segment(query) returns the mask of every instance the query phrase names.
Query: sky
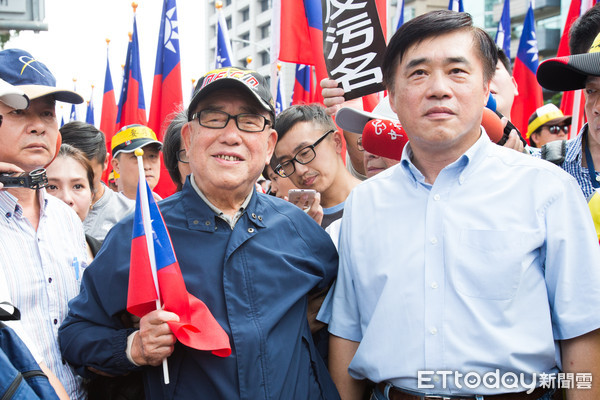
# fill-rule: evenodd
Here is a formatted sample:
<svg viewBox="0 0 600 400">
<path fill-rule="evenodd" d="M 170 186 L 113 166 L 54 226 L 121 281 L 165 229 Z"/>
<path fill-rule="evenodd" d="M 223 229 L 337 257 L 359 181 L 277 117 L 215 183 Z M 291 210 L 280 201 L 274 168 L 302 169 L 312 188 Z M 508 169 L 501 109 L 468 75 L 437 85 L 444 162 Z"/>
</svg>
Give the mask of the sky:
<svg viewBox="0 0 600 400">
<path fill-rule="evenodd" d="M 46 0 L 44 21 L 48 24 L 48 31 L 38 32 L 22 31 L 7 42 L 4 48 L 20 48 L 29 52 L 51 70 L 57 79 L 57 86 L 73 90 L 74 78 L 77 91 L 86 101 L 90 99 L 93 84 L 93 97 L 95 113 L 95 125 L 99 126 L 107 58 L 106 38 L 110 39 L 108 57 L 117 103 L 122 81 L 122 66 L 125 62 L 127 46 L 129 40 L 128 33 L 133 30 L 133 9 L 129 0 Z M 201 0 L 180 0 L 176 3 L 179 26 L 183 98 L 184 104 L 188 101 L 192 88 L 192 79 L 197 79 L 206 72 L 207 43 L 204 13 L 208 2 Z M 143 85 L 147 113 L 149 113 L 159 28 L 163 2 L 159 0 L 137 0 L 137 23 Z M 59 122 L 62 115 L 68 123 L 71 104 L 58 103 L 57 111 Z M 77 108 L 78 120 L 85 120 L 86 106 L 85 102 Z"/>
</svg>

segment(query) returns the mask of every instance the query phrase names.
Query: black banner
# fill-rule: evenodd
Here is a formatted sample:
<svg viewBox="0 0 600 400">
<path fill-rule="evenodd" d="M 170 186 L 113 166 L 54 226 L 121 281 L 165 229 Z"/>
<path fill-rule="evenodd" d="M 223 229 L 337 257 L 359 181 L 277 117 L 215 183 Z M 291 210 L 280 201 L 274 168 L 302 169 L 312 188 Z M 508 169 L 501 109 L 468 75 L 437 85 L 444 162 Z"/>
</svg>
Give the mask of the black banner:
<svg viewBox="0 0 600 400">
<path fill-rule="evenodd" d="M 335 79 L 345 91 L 345 99 L 349 100 L 384 90 L 381 66 L 386 45 L 377 10 L 375 0 L 322 0 L 323 10 L 323 43 L 325 61 L 330 78 Z"/>
</svg>

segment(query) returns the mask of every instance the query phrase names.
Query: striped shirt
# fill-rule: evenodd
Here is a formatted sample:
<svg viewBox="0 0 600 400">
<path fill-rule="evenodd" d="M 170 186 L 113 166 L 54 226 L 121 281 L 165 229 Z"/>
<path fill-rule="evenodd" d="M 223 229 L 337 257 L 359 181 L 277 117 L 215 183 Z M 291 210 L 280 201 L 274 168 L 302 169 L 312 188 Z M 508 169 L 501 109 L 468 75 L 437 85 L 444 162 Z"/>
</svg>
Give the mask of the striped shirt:
<svg viewBox="0 0 600 400">
<path fill-rule="evenodd" d="M 85 399 L 86 395 L 81 386 L 81 378 L 77 376 L 69 365 L 63 362 L 58 343 L 58 329 L 68 311 L 68 301 L 79 293 L 79 280 L 85 264 L 77 261 L 86 259 L 86 244 L 81 222 L 76 213 L 60 200 L 48 195 L 43 188 L 39 191 L 40 209 L 40 217 L 37 232 L 25 217 L 17 199 L 6 191 L 0 189 L 0 267 L 6 279 L 10 299 L 21 312 L 22 325 L 29 335 L 48 366 L 57 376 L 67 391 L 71 399 Z"/>
</svg>

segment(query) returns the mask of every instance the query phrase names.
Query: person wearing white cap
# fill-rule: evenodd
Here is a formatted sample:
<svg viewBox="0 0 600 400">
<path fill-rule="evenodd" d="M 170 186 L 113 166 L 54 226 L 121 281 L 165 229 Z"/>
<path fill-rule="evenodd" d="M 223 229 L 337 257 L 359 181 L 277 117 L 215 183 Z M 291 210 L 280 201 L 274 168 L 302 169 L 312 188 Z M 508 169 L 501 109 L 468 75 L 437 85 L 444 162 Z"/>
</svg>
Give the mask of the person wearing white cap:
<svg viewBox="0 0 600 400">
<path fill-rule="evenodd" d="M 47 194 L 44 188 L 32 189 L 25 187 L 5 187 L 0 192 L 0 261 L 13 305 L 21 310 L 22 323 L 47 365 L 62 383 L 71 399 L 86 399 L 81 377 L 76 376 L 71 367 L 63 361 L 58 344 L 58 329 L 68 310 L 68 302 L 80 292 L 78 278 L 85 268 L 86 244 L 82 224 L 75 212 L 58 199 Z M 23 101 L 9 96 L 3 96 L 10 102 L 16 100 L 21 103 L 9 105 L 0 101 L 0 114 L 3 118 L 0 128 L 0 162 L 12 164 L 18 169 L 27 173 L 46 166 L 53 160 L 60 145 L 60 136 L 55 110 L 56 102 L 81 103 L 84 99 L 74 92 L 57 88 L 55 78 L 46 66 L 25 51 L 18 49 L 0 50 L 0 78 L 22 91 L 29 98 L 29 107 L 22 109 Z"/>
</svg>

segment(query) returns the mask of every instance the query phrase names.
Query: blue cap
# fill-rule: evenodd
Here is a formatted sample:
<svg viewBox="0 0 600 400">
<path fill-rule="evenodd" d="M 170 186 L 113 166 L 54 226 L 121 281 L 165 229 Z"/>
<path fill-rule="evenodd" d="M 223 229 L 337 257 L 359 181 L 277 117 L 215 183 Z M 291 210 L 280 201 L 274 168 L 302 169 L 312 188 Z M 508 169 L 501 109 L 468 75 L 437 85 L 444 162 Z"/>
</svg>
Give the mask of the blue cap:
<svg viewBox="0 0 600 400">
<path fill-rule="evenodd" d="M 72 91 L 60 89 L 56 88 L 56 80 L 54 76 L 44 64 L 36 59 L 29 53 L 20 49 L 9 49 L 0 51 L 0 78 L 22 90 L 31 100 L 45 96 L 51 95 L 58 101 L 75 104 L 83 103 L 83 99 L 80 95 Z"/>
</svg>

